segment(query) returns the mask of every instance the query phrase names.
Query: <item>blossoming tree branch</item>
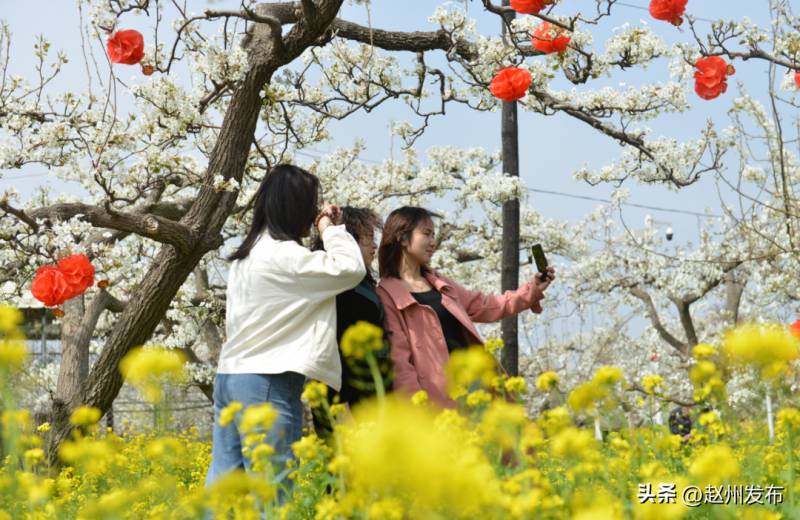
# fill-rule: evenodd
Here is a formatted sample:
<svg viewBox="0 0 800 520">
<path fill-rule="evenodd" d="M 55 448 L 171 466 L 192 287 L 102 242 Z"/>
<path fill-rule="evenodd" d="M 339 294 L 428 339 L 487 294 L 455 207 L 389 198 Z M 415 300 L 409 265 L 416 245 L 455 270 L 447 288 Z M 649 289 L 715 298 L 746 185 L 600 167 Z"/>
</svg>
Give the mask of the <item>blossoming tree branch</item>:
<svg viewBox="0 0 800 520">
<path fill-rule="evenodd" d="M 581 170 L 575 176 L 592 184 L 632 181 L 685 188 L 710 175 L 753 200 L 753 211 L 726 211 L 725 226 L 708 225 L 697 248 L 669 257 L 659 253 L 654 234 L 638 235 L 607 223 L 625 196 L 576 225 L 552 222 L 527 205 L 520 216 L 521 243 L 538 241 L 569 262 L 565 288 L 556 296 L 580 311 L 599 297 L 636 308 L 653 323 L 652 332 L 639 339 L 648 356 L 629 356 L 632 342 L 619 327 L 626 317 L 612 314 L 607 327 L 563 339 L 530 369 L 564 369 L 576 350 L 587 359 L 579 366 L 590 372 L 597 360 L 619 356 L 636 372 L 651 370 L 655 361 L 685 366 L 694 345 L 722 329 L 707 308 L 723 287 L 727 320 L 755 309 L 763 298 L 796 301 L 798 285 L 776 282 L 774 268 L 796 274 L 796 215 L 792 194 L 798 163 L 785 147 L 778 108 L 766 109 L 743 91 L 731 106 L 732 128 L 720 133 L 712 122 L 696 137 L 651 136 L 644 123 L 661 115 L 685 113 L 695 103 L 730 102 L 729 82 L 738 68 L 762 61 L 789 97 L 800 87 L 800 25 L 784 0 L 764 0 L 775 21 L 769 30 L 744 21 L 718 21 L 706 32 L 697 28 L 688 0 L 653 0 L 648 7 L 654 21 L 684 32 L 681 44 L 668 46 L 646 25 L 626 25 L 600 47 L 593 42 L 592 29 L 621 10 L 616 0 L 598 0 L 588 9 L 570 1 L 512 0 L 507 7 L 487 0 L 469 2 L 506 24 L 504 34 L 480 34 L 465 6 L 437 6 L 427 20 L 402 31 L 355 23 L 340 17 L 343 0 L 304 0 L 297 2 L 242 2 L 236 9 L 209 9 L 199 14 L 145 0 L 80 3 L 87 89 L 76 93 L 57 81 L 70 59 L 42 36 L 37 41 L 33 80 L 4 73 L 0 93 L 0 168 L 5 171 L 41 168 L 57 179 L 77 183 L 87 195 L 80 197 L 42 193 L 24 202 L 10 189 L 0 199 L 3 247 L 0 274 L 15 302 L 33 294 L 61 320 L 63 354 L 57 384 L 47 405 L 53 425 L 50 454 L 70 433 L 69 412 L 84 404 L 108 411 L 122 386 L 119 362 L 135 346 L 153 342 L 180 350 L 192 364 L 194 380 L 210 398 L 210 375 L 222 342 L 224 287 L 215 274 L 225 270 L 221 252 L 228 240 L 244 235 L 258 182 L 270 165 L 293 160 L 308 147 L 331 139 L 331 122 L 393 102 L 406 107 L 410 118 L 392 129 L 405 143 L 403 156 L 374 166 L 358 162 L 360 142 L 314 161 L 311 169 L 322 179 L 326 199 L 385 212 L 401 203 L 421 204 L 451 195 L 457 204 L 442 227 L 436 268 L 455 272 L 475 288 L 496 288 L 501 202 L 525 198 L 524 185 L 501 172 L 499 155 L 479 149 L 433 148 L 422 162 L 414 146 L 434 118 L 445 116 L 454 103 L 480 113 L 497 109 L 500 100 L 516 102 L 526 115 L 568 116 L 620 145 L 619 159 L 598 171 Z M 591 89 L 593 80 L 647 67 L 655 81 L 636 87 Z M 742 144 L 753 126 L 763 132 L 769 162 L 755 167 L 755 152 Z M 10 55 L 11 28 L 2 26 L 2 69 L 23 70 Z M 743 288 L 751 277 L 774 283 L 774 292 L 748 295 Z M 739 179 L 726 178 L 723 158 L 738 153 Z M 607 255 L 595 255 L 587 229 L 606 237 Z M 754 198 L 739 180 L 766 188 Z M 771 100 L 796 107 L 794 99 L 782 99 L 771 85 Z M 150 31 L 129 29 L 133 20 L 144 20 Z M 89 367 L 89 348 L 97 348 L 98 360 Z M 665 318 L 665 301 L 676 311 Z M 575 88 L 562 91 L 560 79 Z"/>
</svg>

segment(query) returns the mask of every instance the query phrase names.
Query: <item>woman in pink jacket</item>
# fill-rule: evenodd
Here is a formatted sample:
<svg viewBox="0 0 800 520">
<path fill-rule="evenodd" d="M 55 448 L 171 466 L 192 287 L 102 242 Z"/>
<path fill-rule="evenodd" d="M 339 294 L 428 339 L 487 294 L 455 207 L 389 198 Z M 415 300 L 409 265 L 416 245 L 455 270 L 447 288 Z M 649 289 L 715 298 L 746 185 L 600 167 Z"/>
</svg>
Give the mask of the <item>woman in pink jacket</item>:
<svg viewBox="0 0 800 520">
<path fill-rule="evenodd" d="M 395 372 L 394 389 L 410 394 L 424 389 L 432 401 L 451 408 L 455 403 L 448 397 L 445 370 L 451 351 L 483 342 L 473 322 L 494 322 L 529 309 L 536 313 L 542 312 L 540 301 L 544 296 L 543 292 L 555 276 L 554 268 L 549 268 L 548 280 L 542 280 L 539 272 L 533 279 L 514 291 L 507 291 L 501 295 L 485 295 L 476 291 L 471 291 L 432 270 L 428 265 L 436 246 L 435 233 L 432 217 L 436 215 L 423 208 L 403 207 L 392 212 L 386 220 L 379 249 L 379 264 L 380 280 L 377 291 L 385 310 L 385 328 L 388 334 Z"/>
</svg>

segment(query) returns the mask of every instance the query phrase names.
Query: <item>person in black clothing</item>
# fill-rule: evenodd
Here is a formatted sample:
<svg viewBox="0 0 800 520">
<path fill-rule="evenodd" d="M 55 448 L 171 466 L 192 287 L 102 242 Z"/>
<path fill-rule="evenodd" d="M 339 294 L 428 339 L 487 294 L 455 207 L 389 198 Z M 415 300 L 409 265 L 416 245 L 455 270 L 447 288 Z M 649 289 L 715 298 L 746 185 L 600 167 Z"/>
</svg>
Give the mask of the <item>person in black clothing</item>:
<svg viewBox="0 0 800 520">
<path fill-rule="evenodd" d="M 672 410 L 669 415 L 668 422 L 671 433 L 682 436 L 685 443 L 691 436 L 692 421 L 689 414 L 690 410 L 689 406 L 679 406 Z"/>
<path fill-rule="evenodd" d="M 361 249 L 367 273 L 359 285 L 336 296 L 337 324 L 337 341 L 341 342 L 342 337 L 347 328 L 359 321 L 366 321 L 383 329 L 384 313 L 381 302 L 375 290 L 376 284 L 371 268 L 377 248 L 374 231 L 382 226 L 377 215 L 370 209 L 345 206 L 341 208 L 346 230 L 355 238 Z M 328 395 L 329 403 L 346 403 L 351 407 L 360 401 L 374 396 L 376 391 L 374 382 L 366 360 L 345 359 L 340 347 L 339 351 L 342 367 L 342 384 L 339 394 L 329 388 Z M 392 370 L 388 341 L 384 337 L 384 348 L 375 354 L 385 389 L 390 388 L 392 381 Z M 332 432 L 332 426 L 324 410 L 318 408 L 313 410 L 314 428 L 319 437 L 329 437 Z M 322 249 L 322 243 L 318 238 L 312 245 L 312 249 Z"/>
</svg>

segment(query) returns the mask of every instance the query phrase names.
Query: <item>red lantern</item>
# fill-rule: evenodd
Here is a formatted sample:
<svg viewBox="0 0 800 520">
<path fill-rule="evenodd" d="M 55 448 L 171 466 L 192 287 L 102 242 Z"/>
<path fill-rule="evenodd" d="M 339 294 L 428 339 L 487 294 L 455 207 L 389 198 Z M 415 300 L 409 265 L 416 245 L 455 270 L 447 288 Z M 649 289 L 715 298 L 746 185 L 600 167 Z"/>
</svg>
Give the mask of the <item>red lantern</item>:
<svg viewBox="0 0 800 520">
<path fill-rule="evenodd" d="M 800 71 L 796 71 L 794 75 L 795 82 L 798 89 L 800 89 Z"/>
<path fill-rule="evenodd" d="M 94 268 L 85 254 L 75 254 L 64 258 L 59 261 L 57 265 L 58 269 L 62 272 L 70 288 L 70 295 L 67 299 L 81 294 L 94 283 Z"/>
<path fill-rule="evenodd" d="M 490 90 L 493 95 L 501 100 L 510 102 L 515 101 L 523 97 L 526 93 L 532 82 L 531 74 L 526 70 L 516 67 L 507 67 L 500 70 L 493 79 L 490 85 Z"/>
<path fill-rule="evenodd" d="M 71 289 L 64 274 L 57 267 L 50 265 L 46 265 L 40 267 L 35 274 L 31 289 L 32 295 L 47 306 L 55 306 L 59 305 L 69 298 Z"/>
<path fill-rule="evenodd" d="M 123 30 L 115 33 L 107 40 L 107 49 L 109 57 L 112 63 L 117 63 L 131 65 L 139 63 L 144 56 L 144 40 L 142 34 L 135 30 Z"/>
<path fill-rule="evenodd" d="M 553 4 L 555 0 L 510 0 L 510 6 L 516 11 L 523 14 L 529 14 L 533 15 L 537 14 L 548 5 Z"/>
<path fill-rule="evenodd" d="M 543 22 L 535 29 L 531 45 L 540 51 L 547 54 L 556 52 L 561 53 L 565 52 L 570 41 L 570 37 L 566 35 L 564 31 L 554 26 L 548 22 Z"/>
<path fill-rule="evenodd" d="M 789 329 L 792 334 L 796 337 L 800 338 L 800 320 L 796 320 L 795 322 L 790 325 Z"/>
<path fill-rule="evenodd" d="M 680 27 L 683 21 L 683 17 L 688 0 L 651 0 L 649 8 L 650 14 L 656 19 L 668 22 Z"/>
<path fill-rule="evenodd" d="M 724 59 L 718 56 L 711 56 L 698 59 L 696 63 L 695 82 L 695 91 L 702 99 L 709 100 L 716 98 L 727 90 L 727 76 L 735 73 L 735 69 L 730 65 L 726 63 Z"/>
</svg>

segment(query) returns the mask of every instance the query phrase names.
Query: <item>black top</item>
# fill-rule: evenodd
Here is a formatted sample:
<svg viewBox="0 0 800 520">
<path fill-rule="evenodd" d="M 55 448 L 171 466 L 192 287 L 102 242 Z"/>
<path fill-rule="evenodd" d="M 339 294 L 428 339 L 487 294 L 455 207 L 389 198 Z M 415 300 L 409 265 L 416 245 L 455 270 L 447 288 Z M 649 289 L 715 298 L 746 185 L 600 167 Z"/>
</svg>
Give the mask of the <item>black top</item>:
<svg viewBox="0 0 800 520">
<path fill-rule="evenodd" d="M 360 284 L 353 289 L 336 295 L 337 327 L 337 343 L 341 344 L 341 339 L 346 329 L 359 321 L 366 321 L 383 329 L 384 310 L 371 279 L 365 277 Z M 345 360 L 340 347 L 339 352 L 342 368 L 342 385 L 339 393 L 341 402 L 346 402 L 352 405 L 364 398 L 369 397 L 375 394 L 375 385 L 366 360 Z M 392 378 L 388 341 L 384 331 L 384 348 L 375 354 L 385 389 L 391 388 Z M 334 393 L 329 392 L 329 398 Z"/>
<path fill-rule="evenodd" d="M 685 435 L 691 432 L 692 424 L 691 418 L 688 416 L 683 414 L 682 409 L 679 407 L 672 410 L 669 416 L 668 422 L 671 433 L 678 435 Z"/>
<path fill-rule="evenodd" d="M 418 303 L 431 307 L 436 313 L 439 319 L 446 344 L 449 352 L 466 347 L 467 345 L 462 325 L 442 304 L 442 296 L 437 290 L 433 289 L 423 292 L 410 292 Z"/>
</svg>

